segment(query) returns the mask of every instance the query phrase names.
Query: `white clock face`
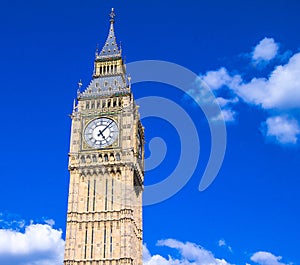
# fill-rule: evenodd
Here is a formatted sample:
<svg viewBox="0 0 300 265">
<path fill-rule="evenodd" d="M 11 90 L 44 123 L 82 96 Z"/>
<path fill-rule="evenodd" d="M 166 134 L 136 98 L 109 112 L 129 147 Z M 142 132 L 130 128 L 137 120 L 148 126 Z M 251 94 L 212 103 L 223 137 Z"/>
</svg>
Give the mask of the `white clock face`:
<svg viewBox="0 0 300 265">
<path fill-rule="evenodd" d="M 84 136 L 85 140 L 90 147 L 97 148 L 102 148 L 106 147 L 110 145 L 117 139 L 118 133 L 118 127 L 116 123 L 116 122 L 111 119 L 102 117 L 104 118 L 100 118 L 93 120 L 89 123 L 88 124 L 85 129 Z"/>
</svg>

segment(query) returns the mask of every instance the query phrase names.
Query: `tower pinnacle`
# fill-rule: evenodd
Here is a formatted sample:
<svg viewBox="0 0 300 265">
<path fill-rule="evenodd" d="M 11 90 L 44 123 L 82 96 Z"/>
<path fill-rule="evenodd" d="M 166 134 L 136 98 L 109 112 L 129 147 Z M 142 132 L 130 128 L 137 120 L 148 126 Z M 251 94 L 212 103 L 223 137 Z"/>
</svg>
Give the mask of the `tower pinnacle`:
<svg viewBox="0 0 300 265">
<path fill-rule="evenodd" d="M 81 93 L 79 93 L 78 98 L 89 98 L 93 97 L 106 96 L 118 94 L 123 94 L 130 93 L 130 88 L 129 81 L 127 77 L 126 71 L 122 56 L 121 51 L 117 44 L 115 35 L 114 31 L 115 13 L 112 7 L 110 15 L 110 26 L 107 38 L 104 45 L 102 49 L 96 49 L 95 56 L 93 76 L 93 79 L 88 87 Z"/>
<path fill-rule="evenodd" d="M 96 54 L 96 59 L 108 59 L 114 57 L 121 57 L 121 52 L 117 44 L 114 30 L 115 16 L 114 8 L 112 8 L 111 11 L 110 15 L 109 13 L 110 19 L 110 27 L 107 39 L 100 53 Z"/>
<path fill-rule="evenodd" d="M 110 19 L 110 23 L 114 23 L 115 19 L 114 21 L 115 15 L 114 8 L 112 8 L 111 11 L 110 15 L 109 13 Z"/>
</svg>

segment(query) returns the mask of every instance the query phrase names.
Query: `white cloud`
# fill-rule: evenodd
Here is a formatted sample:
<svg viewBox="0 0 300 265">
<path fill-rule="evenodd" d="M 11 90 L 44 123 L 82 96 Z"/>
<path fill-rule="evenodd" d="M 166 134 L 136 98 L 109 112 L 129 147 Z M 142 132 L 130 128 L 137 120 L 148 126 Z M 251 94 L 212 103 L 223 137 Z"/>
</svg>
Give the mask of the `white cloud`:
<svg viewBox="0 0 300 265">
<path fill-rule="evenodd" d="M 266 130 L 264 131 L 266 137 L 270 137 L 275 139 L 277 143 L 284 144 L 296 144 L 299 139 L 299 125 L 300 121 L 297 112 L 300 107 L 300 53 L 296 53 L 290 57 L 287 63 L 281 65 L 277 65 L 271 73 L 265 77 L 254 77 L 248 82 L 242 79 L 242 75 L 232 75 L 224 66 L 215 71 L 209 71 L 205 74 L 199 76 L 199 80 L 203 81 L 209 86 L 216 96 L 216 100 L 222 111 L 213 120 L 224 120 L 227 122 L 231 122 L 235 121 L 237 115 L 235 106 L 241 100 L 250 105 L 254 105 L 266 111 L 270 116 L 277 112 L 278 117 L 270 117 L 264 123 Z M 272 59 L 277 55 L 279 46 L 273 38 L 264 38 L 254 49 L 252 59 L 258 61 L 263 60 L 268 61 Z M 224 91 L 224 87 L 229 98 L 221 97 L 219 91 Z"/>
<path fill-rule="evenodd" d="M 169 257 L 169 259 L 165 259 L 165 258 L 159 255 L 153 255 L 152 257 L 149 251 L 146 246 L 147 245 L 143 245 L 143 265 L 169 265 L 174 264 L 174 260 Z"/>
<path fill-rule="evenodd" d="M 151 255 L 148 249 L 146 244 L 143 244 L 143 263 L 147 262 L 151 259 Z"/>
<path fill-rule="evenodd" d="M 219 240 L 218 244 L 221 248 L 221 246 L 226 246 L 226 244 L 225 240 L 221 239 L 222 240 Z"/>
<path fill-rule="evenodd" d="M 53 229 L 49 224 L 31 224 L 26 227 L 24 232 L 15 231 L 8 229 L 0 229 L 0 264 L 21 265 L 63 265 L 64 241 L 61 237 L 63 232 L 55 229 Z"/>
<path fill-rule="evenodd" d="M 223 109 L 221 112 L 221 114 L 223 118 L 226 122 L 231 122 L 235 121 L 236 112 L 232 111 L 234 110 L 228 109 Z"/>
<path fill-rule="evenodd" d="M 280 262 L 282 259 L 282 257 L 273 255 L 273 254 L 269 252 L 259 251 L 261 252 L 256 252 L 256 253 L 252 255 L 251 260 L 261 265 L 288 265 L 285 263 Z"/>
<path fill-rule="evenodd" d="M 52 219 L 47 219 L 45 220 L 44 221 L 44 222 L 52 227 L 55 225 L 55 221 Z"/>
<path fill-rule="evenodd" d="M 224 67 L 223 67 L 216 71 L 211 71 L 207 72 L 204 76 L 201 77 L 202 81 L 203 81 L 208 85 L 210 89 L 215 90 L 216 90 L 225 85 L 228 85 L 230 82 L 232 78 Z"/>
<path fill-rule="evenodd" d="M 231 104 L 235 104 L 240 100 L 237 97 L 229 99 L 226 99 L 222 97 L 217 97 L 216 99 L 218 104 L 219 104 L 220 107 L 225 107 Z"/>
<path fill-rule="evenodd" d="M 258 62 L 265 61 L 269 61 L 275 58 L 278 52 L 279 46 L 274 40 L 273 38 L 263 38 L 259 43 L 254 49 L 252 55 L 252 57 L 253 61 Z"/>
<path fill-rule="evenodd" d="M 295 117 L 293 118 L 287 118 L 287 112 L 291 117 L 295 111 L 300 108 L 300 52 L 291 57 L 287 64 L 278 66 L 275 69 L 270 75 L 269 78 L 254 78 L 248 83 L 244 83 L 231 87 L 236 93 L 240 97 L 247 103 L 259 106 L 263 109 L 270 111 L 278 111 L 280 116 L 268 118 L 265 123 L 266 129 L 266 136 L 276 139 L 277 142 L 281 144 L 296 144 L 299 136 L 299 126 Z"/>
<path fill-rule="evenodd" d="M 184 243 L 174 239 L 167 239 L 158 241 L 157 245 L 169 247 L 175 249 L 179 252 L 180 256 L 175 253 L 174 254 L 178 258 L 175 258 L 170 255 L 164 257 L 158 254 L 152 256 L 145 244 L 143 247 L 143 265 L 230 265 L 226 260 L 217 258 L 209 251 L 200 246 L 193 243 L 188 242 Z M 282 257 L 273 255 L 271 252 L 260 251 L 253 254 L 250 258 L 251 261 L 256 263 L 260 265 L 292 265 L 292 263 L 282 263 Z M 218 243 L 220 247 L 226 247 L 228 246 L 224 239 L 220 239 Z M 246 265 L 250 265 L 250 264 L 246 262 Z"/>
<path fill-rule="evenodd" d="M 286 116 L 274 116 L 276 117 L 272 117 L 268 118 L 264 124 L 266 128 L 266 132 L 265 133 L 267 137 L 270 137 L 276 139 L 279 143 L 284 144 L 296 144 L 298 139 L 297 137 L 300 133 L 300 129 L 298 124 L 296 120 L 294 119 L 289 118 Z"/>
<path fill-rule="evenodd" d="M 225 67 L 221 67 L 221 68 L 215 71 L 209 71 L 204 75 L 200 75 L 199 77 L 202 81 L 206 83 L 211 90 L 217 90 L 224 86 L 233 87 L 234 87 L 242 82 L 242 80 L 241 76 L 237 75 L 232 76 L 230 75 Z"/>
<path fill-rule="evenodd" d="M 215 91 L 225 86 L 229 87 L 234 86 L 238 84 L 242 81 L 241 77 L 238 75 L 234 76 L 230 76 L 227 70 L 223 67 L 216 71 L 209 71 L 204 75 L 200 75 L 198 82 L 199 86 L 201 87 L 203 81 L 207 85 L 209 89 Z M 220 96 L 215 99 L 215 102 L 221 107 L 221 112 L 216 116 L 211 119 L 214 121 L 220 121 L 231 122 L 235 121 L 236 112 L 232 109 L 232 105 L 236 104 L 239 101 L 238 97 L 226 98 Z M 194 92 L 193 96 L 196 100 L 199 96 L 199 101 L 202 101 L 207 97 L 202 94 L 199 94 L 195 97 Z"/>
<path fill-rule="evenodd" d="M 236 113 L 236 112 L 231 109 L 227 108 L 228 109 L 222 109 L 220 113 L 216 116 L 211 119 L 212 121 L 216 122 L 220 121 L 224 121 L 228 123 L 230 122 L 234 122 L 235 121 Z"/>
<path fill-rule="evenodd" d="M 243 83 L 229 87 L 236 92 L 238 96 L 242 98 L 245 102 L 258 105 L 265 109 L 280 109 L 282 110 L 298 108 L 300 107 L 300 52 L 291 57 L 287 64 L 277 66 L 268 79 L 266 78 L 254 78 L 248 83 Z"/>
<path fill-rule="evenodd" d="M 166 246 L 179 251 L 181 258 L 179 259 L 174 259 L 169 255 L 167 259 L 159 255 L 153 255 L 152 257 L 146 246 L 144 245 L 143 253 L 144 257 L 144 265 L 203 265 L 230 265 L 226 260 L 222 259 L 215 258 L 213 254 L 209 251 L 200 246 L 189 242 L 183 243 L 177 240 L 172 239 L 162 240 L 158 241 L 157 246 Z"/>
<path fill-rule="evenodd" d="M 200 79 L 206 83 L 213 90 L 217 90 L 226 85 L 233 92 L 234 92 L 247 103 L 258 105 L 265 109 L 283 109 L 300 108 L 300 53 L 295 53 L 289 60 L 287 64 L 283 65 L 278 65 L 271 73 L 268 78 L 254 78 L 249 82 L 245 82 L 240 75 L 230 75 L 227 69 L 223 67 L 216 71 L 209 71 L 204 75 L 200 75 Z M 231 102 L 232 103 L 236 103 L 239 101 Z M 223 103 L 219 99 L 219 103 Z"/>
<path fill-rule="evenodd" d="M 15 215 L 7 213 L 0 213 L 0 228 L 5 229 L 11 229 L 19 231 L 25 227 L 26 221 L 22 219 Z"/>
<path fill-rule="evenodd" d="M 226 99 L 222 97 L 218 97 L 217 99 L 216 97 L 216 101 L 219 105 L 221 109 L 221 111 L 218 115 L 213 118 L 212 117 L 212 121 L 218 121 L 223 120 L 226 122 L 234 122 L 236 117 L 236 112 L 231 107 L 239 101 L 237 97 L 229 99 Z"/>
<path fill-rule="evenodd" d="M 218 242 L 219 247 L 223 247 L 227 248 L 231 253 L 232 251 L 232 250 L 231 246 L 227 245 L 226 241 L 224 239 L 220 239 Z"/>
</svg>

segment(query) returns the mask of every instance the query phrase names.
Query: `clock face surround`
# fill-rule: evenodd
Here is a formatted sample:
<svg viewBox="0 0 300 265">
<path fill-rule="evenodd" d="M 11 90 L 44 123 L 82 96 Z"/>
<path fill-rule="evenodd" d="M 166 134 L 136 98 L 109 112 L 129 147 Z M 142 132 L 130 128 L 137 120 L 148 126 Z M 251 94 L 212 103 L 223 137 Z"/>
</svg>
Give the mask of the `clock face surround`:
<svg viewBox="0 0 300 265">
<path fill-rule="evenodd" d="M 88 123 L 85 129 L 84 133 L 84 137 L 86 142 L 90 147 L 97 148 L 103 148 L 109 146 L 114 143 L 117 138 L 118 134 L 118 128 L 117 123 L 113 120 L 109 118 L 103 117 L 92 120 Z"/>
</svg>

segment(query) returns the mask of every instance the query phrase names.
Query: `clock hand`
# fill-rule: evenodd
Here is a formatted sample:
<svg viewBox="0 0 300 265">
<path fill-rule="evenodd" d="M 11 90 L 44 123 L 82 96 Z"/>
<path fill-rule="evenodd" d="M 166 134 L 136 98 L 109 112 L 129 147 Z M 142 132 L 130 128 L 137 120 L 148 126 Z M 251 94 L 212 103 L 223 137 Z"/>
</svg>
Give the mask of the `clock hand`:
<svg viewBox="0 0 300 265">
<path fill-rule="evenodd" d="M 103 139 L 107 142 L 108 142 L 104 135 L 103 134 L 103 130 L 102 132 L 99 128 L 99 132 L 98 137 L 101 135 Z"/>
<path fill-rule="evenodd" d="M 112 120 L 101 132 L 101 135 L 113 122 Z"/>
</svg>

